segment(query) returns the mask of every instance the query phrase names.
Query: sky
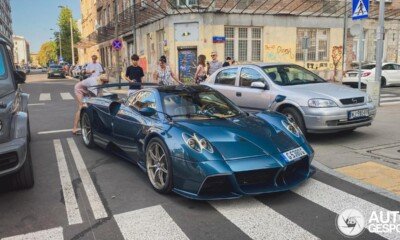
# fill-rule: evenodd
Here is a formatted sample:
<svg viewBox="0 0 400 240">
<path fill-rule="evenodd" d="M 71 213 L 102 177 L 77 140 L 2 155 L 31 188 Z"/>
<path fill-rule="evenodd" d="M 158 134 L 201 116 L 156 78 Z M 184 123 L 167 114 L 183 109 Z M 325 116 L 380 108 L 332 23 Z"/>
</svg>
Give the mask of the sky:
<svg viewBox="0 0 400 240">
<path fill-rule="evenodd" d="M 50 40 L 54 35 L 50 28 L 58 29 L 57 22 L 60 10 L 57 6 L 68 6 L 72 10 L 75 21 L 76 20 L 81 18 L 80 7 L 80 0 L 10 0 L 11 4 L 11 11 L 13 23 L 13 35 L 24 36 L 30 44 L 30 52 L 34 54 L 38 52 L 42 43 Z"/>
</svg>

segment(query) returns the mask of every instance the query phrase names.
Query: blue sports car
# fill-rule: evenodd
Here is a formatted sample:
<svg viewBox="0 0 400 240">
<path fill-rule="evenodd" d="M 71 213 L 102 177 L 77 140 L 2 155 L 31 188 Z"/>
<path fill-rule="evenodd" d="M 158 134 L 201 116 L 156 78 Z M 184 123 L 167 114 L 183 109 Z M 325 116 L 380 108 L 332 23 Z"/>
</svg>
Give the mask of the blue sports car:
<svg viewBox="0 0 400 240">
<path fill-rule="evenodd" d="M 86 99 L 81 114 L 82 135 L 84 143 L 87 147 L 100 146 L 123 158 L 135 163 L 147 174 L 151 184 L 156 191 L 162 193 L 174 192 L 188 198 L 202 200 L 236 198 L 246 195 L 254 195 L 288 190 L 309 178 L 316 171 L 310 166 L 314 153 L 296 124 L 279 113 L 266 111 L 255 114 L 245 113 L 220 93 L 206 86 L 165 86 L 139 90 L 125 100 L 107 97 L 98 97 Z"/>
</svg>

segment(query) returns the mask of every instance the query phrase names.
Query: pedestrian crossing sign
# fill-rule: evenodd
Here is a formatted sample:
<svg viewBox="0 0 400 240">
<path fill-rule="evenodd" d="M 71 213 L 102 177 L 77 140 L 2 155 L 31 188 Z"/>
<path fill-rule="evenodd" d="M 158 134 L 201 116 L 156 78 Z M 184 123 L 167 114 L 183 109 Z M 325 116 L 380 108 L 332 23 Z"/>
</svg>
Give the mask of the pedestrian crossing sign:
<svg viewBox="0 0 400 240">
<path fill-rule="evenodd" d="M 352 19 L 355 20 L 361 19 L 368 18 L 369 6 L 369 0 L 352 0 Z"/>
</svg>

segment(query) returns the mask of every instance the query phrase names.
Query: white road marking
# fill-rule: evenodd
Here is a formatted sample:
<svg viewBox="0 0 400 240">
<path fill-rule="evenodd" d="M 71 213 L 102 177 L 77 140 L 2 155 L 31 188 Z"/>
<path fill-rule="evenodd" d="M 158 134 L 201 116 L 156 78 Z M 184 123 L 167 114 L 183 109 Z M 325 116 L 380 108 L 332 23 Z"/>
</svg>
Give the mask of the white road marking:
<svg viewBox="0 0 400 240">
<path fill-rule="evenodd" d="M 72 138 L 68 138 L 67 140 L 72 153 L 73 158 L 74 160 L 79 174 L 86 193 L 88 199 L 94 215 L 95 219 L 99 219 L 106 218 L 108 215 L 102 202 L 95 187 L 88 171 L 80 153 L 76 145 L 76 144 Z"/>
<path fill-rule="evenodd" d="M 388 210 L 384 208 L 352 195 L 335 188 L 311 178 L 299 187 L 292 190 L 292 191 L 301 196 L 335 213 L 339 214 L 346 209 L 351 209 L 349 208 L 357 209 L 363 214 L 365 218 L 367 223 L 373 211 L 375 211 L 379 214 L 380 210 L 381 211 L 386 214 Z M 391 233 L 376 233 L 383 237 L 389 239 L 399 239 L 399 234 L 395 231 Z M 397 220 L 397 224 L 400 224 L 400 218 L 398 215 Z M 397 208 L 392 210 L 398 210 Z"/>
<path fill-rule="evenodd" d="M 264 204 L 252 198 L 246 198 L 235 200 L 209 202 L 212 206 L 251 238 L 255 239 L 318 239 L 317 237 L 310 233 Z"/>
<path fill-rule="evenodd" d="M 45 105 L 45 103 L 36 103 L 32 104 L 28 104 L 28 106 L 38 106 Z"/>
<path fill-rule="evenodd" d="M 72 134 L 72 129 L 61 129 L 63 130 L 58 130 L 44 131 L 38 132 L 39 135 L 50 134 L 56 133 L 71 132 Z"/>
<path fill-rule="evenodd" d="M 49 93 L 41 93 L 39 97 L 39 101 L 51 101 L 51 94 Z"/>
<path fill-rule="evenodd" d="M 381 97 L 392 97 L 396 96 L 396 94 L 380 94 Z"/>
<path fill-rule="evenodd" d="M 143 239 L 162 240 L 172 239 L 174 240 L 185 239 L 189 239 L 163 208 L 163 207 L 158 205 L 125 213 L 115 215 L 114 218 L 125 240 L 139 240 Z"/>
<path fill-rule="evenodd" d="M 381 102 L 380 105 L 383 106 L 397 105 L 400 104 L 400 102 Z"/>
<path fill-rule="evenodd" d="M 82 220 L 74 190 L 66 161 L 60 139 L 53 140 L 57 160 L 60 177 L 62 188 L 64 199 L 66 209 L 69 225 L 77 224 L 82 223 Z"/>
<path fill-rule="evenodd" d="M 395 101 L 400 100 L 400 97 L 389 97 L 387 98 L 381 98 L 381 101 L 385 101 L 383 102 L 388 101 Z"/>
<path fill-rule="evenodd" d="M 65 93 L 60 93 L 62 99 L 65 100 L 74 100 L 73 96 L 68 92 L 63 92 Z"/>
<path fill-rule="evenodd" d="M 56 227 L 58 228 L 47 229 L 49 230 L 44 230 L 26 234 L 15 236 L 4 238 L 1 239 L 4 240 L 62 240 L 64 239 L 63 234 L 63 228 L 61 227 Z"/>
</svg>

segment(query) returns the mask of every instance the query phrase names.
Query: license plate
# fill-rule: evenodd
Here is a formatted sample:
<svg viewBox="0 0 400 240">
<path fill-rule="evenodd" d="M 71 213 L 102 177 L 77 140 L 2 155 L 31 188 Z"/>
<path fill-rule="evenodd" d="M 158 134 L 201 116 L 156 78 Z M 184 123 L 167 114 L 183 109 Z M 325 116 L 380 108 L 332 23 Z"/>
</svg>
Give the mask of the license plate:
<svg viewBox="0 0 400 240">
<path fill-rule="evenodd" d="M 308 155 L 302 147 L 298 147 L 300 148 L 293 149 L 283 153 L 283 155 L 286 159 L 288 162 L 293 161 L 301 158 L 302 157 Z"/>
<path fill-rule="evenodd" d="M 369 115 L 369 109 L 361 109 L 359 110 L 349 111 L 348 115 L 348 119 L 350 120 L 360 118 L 368 117 Z"/>
<path fill-rule="evenodd" d="M 350 72 L 349 77 L 355 77 L 359 74 L 355 73 L 351 73 Z"/>
<path fill-rule="evenodd" d="M 57 73 L 54 73 L 54 76 L 59 76 L 61 74 Z"/>
</svg>

